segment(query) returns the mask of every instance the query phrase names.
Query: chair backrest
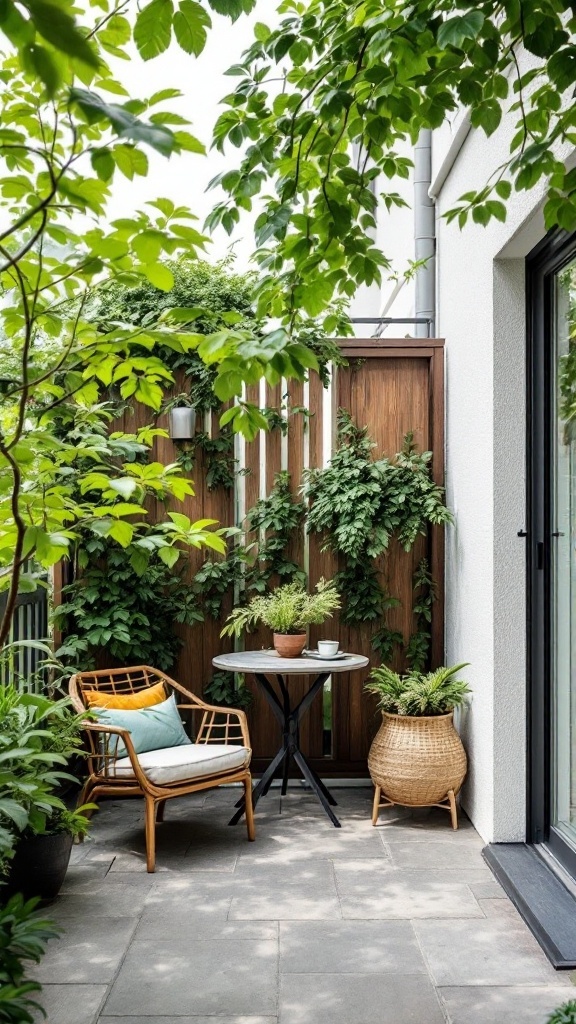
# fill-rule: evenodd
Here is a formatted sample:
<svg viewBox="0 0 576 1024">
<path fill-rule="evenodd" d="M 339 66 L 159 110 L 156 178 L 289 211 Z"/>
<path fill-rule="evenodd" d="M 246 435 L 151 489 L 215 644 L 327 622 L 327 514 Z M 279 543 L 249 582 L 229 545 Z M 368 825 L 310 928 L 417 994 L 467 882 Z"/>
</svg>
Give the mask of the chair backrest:
<svg viewBox="0 0 576 1024">
<path fill-rule="evenodd" d="M 124 695 L 134 694 L 163 682 L 166 697 L 170 696 L 170 690 L 173 686 L 181 690 L 171 679 L 158 670 L 147 666 L 134 666 L 123 668 L 94 670 L 77 673 L 70 678 L 69 690 L 72 701 L 77 711 L 84 711 L 88 705 L 84 695 L 86 691 L 97 690 L 105 694 Z"/>
</svg>

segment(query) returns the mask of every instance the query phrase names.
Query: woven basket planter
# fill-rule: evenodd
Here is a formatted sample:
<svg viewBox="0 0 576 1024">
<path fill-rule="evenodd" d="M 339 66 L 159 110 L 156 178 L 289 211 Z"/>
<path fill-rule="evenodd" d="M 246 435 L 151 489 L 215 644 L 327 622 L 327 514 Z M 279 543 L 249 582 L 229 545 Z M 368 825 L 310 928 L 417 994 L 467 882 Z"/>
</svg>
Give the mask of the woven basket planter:
<svg viewBox="0 0 576 1024">
<path fill-rule="evenodd" d="M 453 712 L 442 716 L 428 717 L 401 716 L 383 712 L 382 724 L 372 744 L 368 758 L 368 766 L 372 780 L 389 802 L 409 806 L 423 806 L 434 805 L 446 800 L 449 793 L 457 794 L 465 778 L 467 767 L 467 759 L 461 740 L 453 725 Z"/>
</svg>

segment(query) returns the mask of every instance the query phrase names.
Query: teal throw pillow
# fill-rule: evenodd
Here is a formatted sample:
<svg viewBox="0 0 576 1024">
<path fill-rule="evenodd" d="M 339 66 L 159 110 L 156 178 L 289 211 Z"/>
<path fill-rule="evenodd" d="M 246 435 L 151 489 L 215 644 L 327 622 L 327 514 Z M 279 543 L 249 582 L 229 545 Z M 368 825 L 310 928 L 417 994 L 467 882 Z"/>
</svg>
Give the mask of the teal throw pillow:
<svg viewBox="0 0 576 1024">
<path fill-rule="evenodd" d="M 129 730 L 136 753 L 177 746 L 192 743 L 185 732 L 180 718 L 174 694 L 168 699 L 153 706 L 136 710 L 129 710 L 93 707 L 91 710 L 102 724 Z M 123 757 L 127 755 L 126 747 L 119 736 L 116 757 Z M 113 751 L 114 737 L 109 737 L 109 752 Z"/>
</svg>

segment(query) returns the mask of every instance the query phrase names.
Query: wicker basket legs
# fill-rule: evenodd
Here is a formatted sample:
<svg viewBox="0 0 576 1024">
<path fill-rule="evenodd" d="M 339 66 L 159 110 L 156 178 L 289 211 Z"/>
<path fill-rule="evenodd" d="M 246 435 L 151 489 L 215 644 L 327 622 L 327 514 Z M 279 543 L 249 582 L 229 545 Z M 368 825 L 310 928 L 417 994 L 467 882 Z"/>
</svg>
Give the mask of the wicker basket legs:
<svg viewBox="0 0 576 1024">
<path fill-rule="evenodd" d="M 445 799 L 437 803 L 430 804 L 410 805 L 398 805 L 400 806 L 436 806 L 449 811 L 451 818 L 451 823 L 454 830 L 458 830 L 458 823 L 456 799 L 454 791 L 450 789 L 447 794 Z M 396 806 L 397 804 L 382 793 L 382 788 L 375 784 L 375 789 L 372 816 L 372 823 L 375 827 L 378 823 L 380 808 Z"/>
</svg>

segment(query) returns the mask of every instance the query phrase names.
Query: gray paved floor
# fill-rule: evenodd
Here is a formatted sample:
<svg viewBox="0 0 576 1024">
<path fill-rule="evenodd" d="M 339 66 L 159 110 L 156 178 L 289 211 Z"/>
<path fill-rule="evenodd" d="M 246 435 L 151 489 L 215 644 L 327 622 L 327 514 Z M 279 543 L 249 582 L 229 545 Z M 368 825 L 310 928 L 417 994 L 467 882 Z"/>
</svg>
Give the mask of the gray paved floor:
<svg viewBox="0 0 576 1024">
<path fill-rule="evenodd" d="M 282 802 L 275 791 L 259 804 L 256 842 L 248 845 L 243 827 L 226 826 L 236 792 L 223 790 L 173 801 L 159 830 L 157 874 L 145 872 L 141 801 L 105 802 L 95 819 L 91 840 L 75 850 L 63 892 L 50 914 L 64 929 L 61 939 L 53 940 L 36 976 L 44 983 L 43 1000 L 50 1024 L 217 1024 L 487 1024 L 543 1024 L 552 1008 L 576 995 L 569 975 L 555 972 L 480 857 L 482 842 L 466 819 L 454 834 L 444 812 L 385 812 L 377 830 L 370 823 L 370 789 L 336 790 L 343 829 L 333 829 L 307 791 L 292 790 Z"/>
</svg>

